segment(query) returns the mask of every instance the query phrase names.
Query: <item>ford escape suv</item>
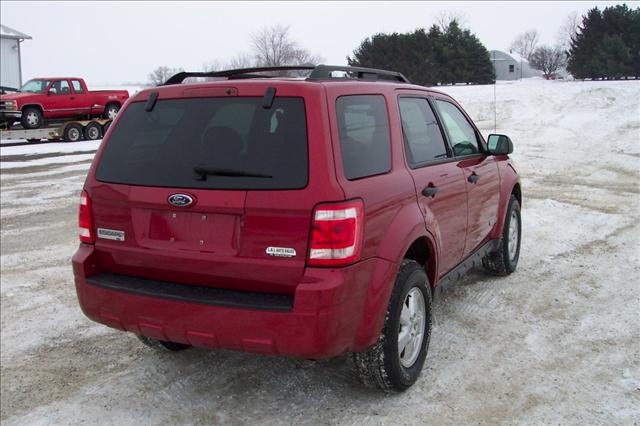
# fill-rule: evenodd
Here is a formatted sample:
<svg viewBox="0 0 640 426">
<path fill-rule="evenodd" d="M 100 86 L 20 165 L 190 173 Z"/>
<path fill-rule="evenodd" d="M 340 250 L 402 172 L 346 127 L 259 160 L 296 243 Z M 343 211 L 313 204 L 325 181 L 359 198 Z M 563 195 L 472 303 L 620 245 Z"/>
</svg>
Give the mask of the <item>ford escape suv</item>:
<svg viewBox="0 0 640 426">
<path fill-rule="evenodd" d="M 106 134 L 89 171 L 79 202 L 79 247 L 72 260 L 78 298 L 84 313 L 91 319 L 114 328 L 135 333 L 147 345 L 172 351 L 194 346 L 316 359 L 350 353 L 363 383 L 400 391 L 414 384 L 423 366 L 431 336 L 431 299 L 476 264 L 498 275 L 513 273 L 519 259 L 521 190 L 518 176 L 509 156 L 514 147 L 507 135 L 489 135 L 487 142 L 458 103 L 445 94 L 410 83 L 399 73 L 374 69 L 322 66 L 293 68 L 309 72 L 308 77 L 285 77 L 288 67 L 177 74 L 160 87 L 143 90 L 128 100 Z M 183 82 L 197 76 L 201 82 Z"/>
</svg>

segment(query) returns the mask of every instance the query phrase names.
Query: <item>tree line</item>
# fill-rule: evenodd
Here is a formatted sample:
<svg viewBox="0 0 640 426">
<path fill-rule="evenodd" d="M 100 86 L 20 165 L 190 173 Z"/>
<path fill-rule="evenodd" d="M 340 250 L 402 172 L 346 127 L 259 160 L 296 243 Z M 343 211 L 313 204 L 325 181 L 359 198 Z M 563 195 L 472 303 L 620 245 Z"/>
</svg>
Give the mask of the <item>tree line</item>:
<svg viewBox="0 0 640 426">
<path fill-rule="evenodd" d="M 552 78 L 557 71 L 565 67 L 575 78 L 614 79 L 640 76 L 640 8 L 632 9 L 623 4 L 607 7 L 601 11 L 596 7 L 588 11 L 581 19 L 576 12 L 569 15 L 559 29 L 556 46 L 539 45 L 539 34 L 534 28 L 515 37 L 510 49 L 529 61 L 532 67 L 542 71 L 545 77 Z M 378 33 L 363 40 L 346 59 L 349 65 L 391 70 L 400 72 L 416 84 L 431 86 L 441 84 L 471 83 L 484 84 L 495 82 L 495 72 L 488 50 L 471 31 L 463 26 L 463 15 L 443 12 L 429 29 L 421 28 L 405 33 Z M 322 58 L 299 45 L 291 36 L 289 26 L 275 25 L 255 32 L 251 35 L 250 52 L 239 54 L 227 62 L 214 61 L 203 64 L 201 71 L 211 71 L 262 66 L 305 65 L 315 65 L 322 62 Z M 162 66 L 149 73 L 149 84 L 159 85 L 181 69 Z"/>
<path fill-rule="evenodd" d="M 462 17 L 456 14 L 442 15 L 439 19 L 439 26 L 433 25 L 429 30 L 419 29 L 409 33 L 377 34 L 364 40 L 347 59 L 348 65 L 394 70 L 402 73 L 414 83 L 425 85 L 464 83 L 475 83 L 484 84 L 494 82 L 495 75 L 488 52 L 476 36 L 467 29 L 463 29 L 459 23 Z M 214 61 L 203 64 L 202 71 L 211 71 L 252 67 L 294 65 L 316 65 L 322 61 L 321 57 L 308 51 L 291 39 L 288 26 L 275 25 L 271 27 L 266 27 L 252 34 L 251 52 L 238 55 L 226 63 Z M 148 75 L 150 85 L 157 85 L 184 69 L 161 66 Z"/>
<path fill-rule="evenodd" d="M 529 61 L 532 67 L 542 71 L 546 78 L 552 77 L 556 71 L 564 67 L 577 79 L 616 79 L 632 77 L 640 78 L 640 8 L 631 9 L 625 4 L 607 7 L 602 11 L 595 7 L 580 18 L 576 12 L 571 13 L 565 20 L 558 32 L 557 42 L 555 46 L 546 45 L 538 46 L 539 36 L 536 30 L 530 30 L 518 35 L 510 45 L 510 49 Z"/>
</svg>

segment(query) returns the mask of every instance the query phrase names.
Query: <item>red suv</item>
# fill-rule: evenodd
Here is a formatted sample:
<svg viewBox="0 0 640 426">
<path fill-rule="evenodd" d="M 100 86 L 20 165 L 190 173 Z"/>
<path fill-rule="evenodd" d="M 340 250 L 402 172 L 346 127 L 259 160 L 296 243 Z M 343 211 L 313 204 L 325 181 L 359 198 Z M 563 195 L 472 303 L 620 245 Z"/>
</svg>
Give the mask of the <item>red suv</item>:
<svg viewBox="0 0 640 426">
<path fill-rule="evenodd" d="M 160 87 L 144 90 L 129 99 L 107 133 L 89 172 L 79 204 L 80 246 L 72 261 L 80 306 L 89 318 L 120 330 L 134 332 L 147 345 L 174 351 L 194 346 L 317 359 L 351 353 L 362 381 L 386 389 L 404 390 L 416 381 L 423 366 L 431 333 L 433 297 L 472 266 L 482 264 L 491 272 L 504 276 L 514 271 L 519 258 L 521 189 L 518 176 L 509 156 L 514 146 L 506 135 L 489 135 L 488 144 L 462 108 L 448 95 L 409 83 L 400 73 L 362 68 L 321 66 L 294 68 L 311 72 L 307 78 L 283 77 L 288 67 L 177 74 Z M 188 77 L 214 77 L 213 81 L 181 84 Z M 264 74 L 276 70 L 276 78 Z"/>
</svg>

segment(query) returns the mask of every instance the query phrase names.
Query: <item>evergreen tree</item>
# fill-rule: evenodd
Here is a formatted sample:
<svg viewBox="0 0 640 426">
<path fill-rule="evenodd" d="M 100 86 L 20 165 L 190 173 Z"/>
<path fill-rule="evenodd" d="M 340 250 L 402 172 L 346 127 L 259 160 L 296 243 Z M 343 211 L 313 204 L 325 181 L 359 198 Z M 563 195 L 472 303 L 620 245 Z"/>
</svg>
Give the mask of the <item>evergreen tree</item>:
<svg viewBox="0 0 640 426">
<path fill-rule="evenodd" d="M 424 85 L 463 83 L 489 83 L 494 81 L 495 75 L 487 50 L 470 31 L 461 29 L 456 20 L 452 20 L 444 33 L 435 25 L 427 31 L 420 29 L 404 34 L 377 34 L 363 41 L 347 60 L 350 65 L 394 70 L 402 73 L 414 83 Z"/>
<path fill-rule="evenodd" d="M 618 78 L 630 76 L 640 77 L 640 7 L 633 10 L 624 4 L 605 8 L 602 12 L 596 7 L 590 10 L 583 18 L 577 34 L 573 37 L 568 54 L 568 62 L 567 69 L 577 78 Z"/>
</svg>

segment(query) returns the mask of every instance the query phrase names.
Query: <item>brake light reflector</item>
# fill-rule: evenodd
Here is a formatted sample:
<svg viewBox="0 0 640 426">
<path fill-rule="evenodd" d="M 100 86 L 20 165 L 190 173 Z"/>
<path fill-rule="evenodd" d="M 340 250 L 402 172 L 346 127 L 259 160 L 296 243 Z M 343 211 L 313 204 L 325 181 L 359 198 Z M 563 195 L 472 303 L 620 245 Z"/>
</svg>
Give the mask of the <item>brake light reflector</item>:
<svg viewBox="0 0 640 426">
<path fill-rule="evenodd" d="M 343 266 L 359 260 L 362 241 L 363 217 L 363 204 L 360 199 L 337 204 L 325 204 L 317 206 L 314 210 L 308 264 L 312 266 Z"/>
<path fill-rule="evenodd" d="M 83 190 L 80 197 L 79 214 L 79 237 L 81 242 L 86 243 L 95 243 L 95 238 L 93 222 L 93 216 L 91 200 L 87 192 Z"/>
</svg>

